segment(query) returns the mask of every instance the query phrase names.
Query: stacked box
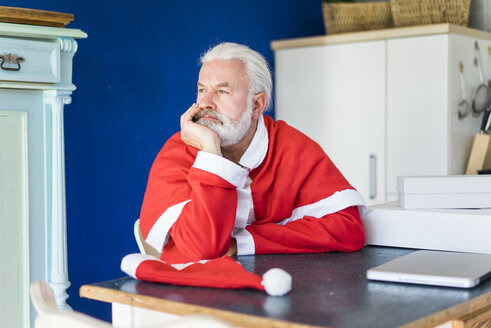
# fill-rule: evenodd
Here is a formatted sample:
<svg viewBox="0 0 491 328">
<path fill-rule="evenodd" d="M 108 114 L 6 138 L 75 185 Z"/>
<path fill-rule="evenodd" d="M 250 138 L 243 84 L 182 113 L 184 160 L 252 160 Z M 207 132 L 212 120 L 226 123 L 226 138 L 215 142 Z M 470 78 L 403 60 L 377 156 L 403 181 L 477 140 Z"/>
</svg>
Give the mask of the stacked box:
<svg viewBox="0 0 491 328">
<path fill-rule="evenodd" d="M 371 245 L 452 251 L 483 253 L 491 254 L 491 209 L 447 209 L 405 210 L 398 206 L 397 202 L 378 205 L 370 206 L 368 211 L 362 217 L 366 233 L 366 244 Z"/>
<path fill-rule="evenodd" d="M 453 175 L 451 176 L 401 176 L 397 177 L 398 204 L 402 209 L 437 209 L 441 208 L 458 209 L 462 209 L 491 208 L 491 175 Z"/>
</svg>

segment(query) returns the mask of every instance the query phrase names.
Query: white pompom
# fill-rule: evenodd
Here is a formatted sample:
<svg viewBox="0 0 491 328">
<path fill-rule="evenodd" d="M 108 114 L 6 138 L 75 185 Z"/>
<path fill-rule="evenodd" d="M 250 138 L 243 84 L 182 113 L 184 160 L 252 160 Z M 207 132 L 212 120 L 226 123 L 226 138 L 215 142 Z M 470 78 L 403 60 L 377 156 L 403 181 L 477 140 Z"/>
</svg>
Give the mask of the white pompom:
<svg viewBox="0 0 491 328">
<path fill-rule="evenodd" d="M 292 284 L 292 278 L 290 274 L 283 270 L 278 268 L 274 268 L 267 271 L 263 276 L 261 284 L 265 287 L 265 291 L 272 296 L 283 296 L 291 290 Z"/>
</svg>

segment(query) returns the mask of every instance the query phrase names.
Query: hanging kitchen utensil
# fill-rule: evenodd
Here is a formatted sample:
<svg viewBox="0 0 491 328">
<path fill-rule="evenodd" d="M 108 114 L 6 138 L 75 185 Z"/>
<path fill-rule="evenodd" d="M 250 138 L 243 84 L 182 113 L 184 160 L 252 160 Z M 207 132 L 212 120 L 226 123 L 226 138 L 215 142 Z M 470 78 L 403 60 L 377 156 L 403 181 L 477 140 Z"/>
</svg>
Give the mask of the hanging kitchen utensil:
<svg viewBox="0 0 491 328">
<path fill-rule="evenodd" d="M 475 41 L 475 52 L 476 54 L 474 59 L 474 63 L 478 68 L 480 80 L 480 84 L 477 88 L 473 98 L 472 107 L 472 111 L 474 116 L 478 116 L 488 105 L 489 100 L 490 96 L 490 91 L 488 85 L 484 81 L 483 73 L 482 71 L 481 62 L 478 43 L 479 42 Z"/>
<path fill-rule="evenodd" d="M 471 111 L 471 106 L 468 100 L 467 100 L 465 88 L 466 87 L 465 82 L 463 71 L 463 66 L 464 68 L 462 61 L 460 61 L 459 64 L 459 73 L 460 79 L 461 93 L 462 99 L 459 103 L 458 108 L 458 119 L 462 119 L 469 115 Z"/>
<path fill-rule="evenodd" d="M 491 131 L 491 107 L 487 107 L 484 113 L 482 121 L 480 131 L 478 132 L 483 133 L 490 133 Z"/>
</svg>

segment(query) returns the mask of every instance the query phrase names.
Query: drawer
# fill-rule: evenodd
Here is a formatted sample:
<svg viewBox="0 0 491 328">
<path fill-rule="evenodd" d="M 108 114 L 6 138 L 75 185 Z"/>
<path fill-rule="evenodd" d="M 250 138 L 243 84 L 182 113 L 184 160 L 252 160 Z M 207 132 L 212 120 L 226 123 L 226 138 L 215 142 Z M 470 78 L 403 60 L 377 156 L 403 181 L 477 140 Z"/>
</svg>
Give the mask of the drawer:
<svg viewBox="0 0 491 328">
<path fill-rule="evenodd" d="M 55 83 L 60 82 L 60 48 L 59 43 L 55 42 L 28 40 L 22 40 L 11 38 L 0 38 L 0 81 L 38 82 L 47 83 Z"/>
</svg>

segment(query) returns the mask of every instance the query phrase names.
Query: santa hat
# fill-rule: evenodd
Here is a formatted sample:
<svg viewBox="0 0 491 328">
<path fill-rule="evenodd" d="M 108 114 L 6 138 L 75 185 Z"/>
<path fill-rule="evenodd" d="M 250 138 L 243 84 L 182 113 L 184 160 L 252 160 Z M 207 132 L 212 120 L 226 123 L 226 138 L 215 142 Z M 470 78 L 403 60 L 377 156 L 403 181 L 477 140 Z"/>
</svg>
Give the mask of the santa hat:
<svg viewBox="0 0 491 328">
<path fill-rule="evenodd" d="M 138 253 L 126 255 L 121 262 L 121 270 L 130 276 L 138 280 L 199 287 L 228 288 L 236 289 L 245 288 L 252 288 L 264 291 L 273 296 L 283 296 L 291 290 L 292 280 L 291 276 L 286 272 L 281 269 L 275 268 L 268 271 L 261 277 L 244 269 L 241 264 L 228 256 L 209 260 L 205 260 L 183 264 L 169 264 L 153 256 Z"/>
</svg>

